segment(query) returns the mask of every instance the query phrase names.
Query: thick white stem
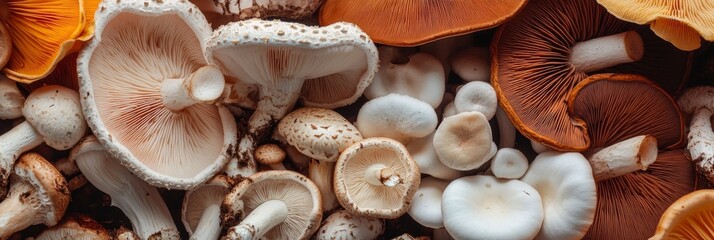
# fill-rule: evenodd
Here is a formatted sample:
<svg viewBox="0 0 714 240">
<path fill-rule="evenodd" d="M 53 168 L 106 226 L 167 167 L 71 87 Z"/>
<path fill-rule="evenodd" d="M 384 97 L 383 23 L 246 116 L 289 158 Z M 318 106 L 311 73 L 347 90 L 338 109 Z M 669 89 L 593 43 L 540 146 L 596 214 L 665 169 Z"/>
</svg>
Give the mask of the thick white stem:
<svg viewBox="0 0 714 240">
<path fill-rule="evenodd" d="M 33 194 L 29 196 L 21 196 L 27 193 L 34 193 L 35 191 L 30 184 L 20 181 L 14 183 L 7 198 L 0 203 L 0 239 L 7 239 L 14 233 L 34 224 L 39 224 L 35 222 L 39 210 L 33 208 L 30 206 L 23 203 L 23 201 L 30 201 L 30 199 L 38 197 Z"/>
<path fill-rule="evenodd" d="M 382 186 L 393 187 L 400 183 L 401 179 L 399 175 L 390 170 L 386 165 L 382 164 L 374 164 L 367 168 L 364 173 L 364 177 L 367 182 L 376 186 Z"/>
<path fill-rule="evenodd" d="M 644 51 L 643 41 L 638 33 L 634 31 L 629 31 L 621 33 L 597 38 L 577 43 L 573 46 L 570 58 L 571 63 L 577 70 L 588 73 L 625 63 L 635 62 L 642 58 Z"/>
<path fill-rule="evenodd" d="M 514 148 L 516 139 L 516 130 L 512 123 L 506 114 L 501 107 L 497 107 L 496 116 L 499 132 L 499 148 Z"/>
<path fill-rule="evenodd" d="M 706 108 L 702 108 L 695 111 L 690 124 L 687 147 L 699 173 L 703 174 L 707 178 L 709 182 L 714 182 L 714 147 L 714 134 L 711 123 L 712 111 Z"/>
<path fill-rule="evenodd" d="M 225 80 L 220 70 L 213 66 L 203 66 L 185 79 L 165 79 L 162 83 L 161 90 L 163 103 L 166 108 L 172 111 L 177 112 L 185 108 L 198 103 L 211 103 L 223 94 L 225 85 Z"/>
<path fill-rule="evenodd" d="M 0 136 L 0 200 L 4 198 L 8 179 L 12 170 L 14 163 L 21 154 L 34 148 L 43 143 L 42 136 L 31 126 L 29 122 L 25 121 L 20 124 L 11 129 L 11 130 Z"/>
<path fill-rule="evenodd" d="M 335 162 L 311 160 L 309 165 L 308 178 L 312 180 L 316 185 L 320 191 L 322 199 L 323 211 L 329 211 L 336 208 L 339 204 L 333 189 L 333 175 L 335 166 Z"/>
<path fill-rule="evenodd" d="M 594 177 L 596 181 L 602 181 L 620 176 L 632 172 L 640 170 L 646 170 L 649 165 L 655 162 L 658 150 L 656 138 L 650 135 L 642 135 L 625 140 L 597 151 L 596 153 L 589 157 L 589 161 L 592 166 Z"/>
<path fill-rule="evenodd" d="M 279 200 L 270 200 L 261 204 L 256 208 L 237 226 L 232 227 L 228 230 L 227 237 L 229 239 L 250 240 L 255 239 L 259 239 L 272 228 L 286 220 L 289 211 L 286 204 Z"/>
<path fill-rule="evenodd" d="M 214 239 L 219 239 L 221 229 L 220 222 L 220 205 L 213 204 L 207 207 L 203 212 L 196 229 L 189 239 L 193 240 Z"/>
<path fill-rule="evenodd" d="M 18 118 L 22 116 L 22 108 L 25 101 L 25 97 L 21 93 L 17 87 L 16 82 L 9 79 L 3 76 L 4 77 L 0 77 L 0 119 L 13 119 Z"/>
</svg>

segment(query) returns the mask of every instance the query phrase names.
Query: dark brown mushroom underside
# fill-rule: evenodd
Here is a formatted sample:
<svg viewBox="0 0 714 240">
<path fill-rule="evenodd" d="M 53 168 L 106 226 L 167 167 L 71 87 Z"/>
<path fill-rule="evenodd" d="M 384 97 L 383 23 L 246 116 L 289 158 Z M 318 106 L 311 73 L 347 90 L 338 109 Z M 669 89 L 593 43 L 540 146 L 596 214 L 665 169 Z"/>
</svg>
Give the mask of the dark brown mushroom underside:
<svg viewBox="0 0 714 240">
<path fill-rule="evenodd" d="M 514 123 L 517 129 L 527 137 L 538 141 L 556 150 L 569 151 L 582 151 L 588 149 L 587 134 L 571 122 L 567 112 L 566 100 L 569 93 L 578 83 L 587 77 L 587 73 L 577 71 L 569 61 L 572 47 L 575 43 L 632 30 L 637 30 L 643 27 L 621 21 L 611 15 L 593 0 L 580 1 L 560 0 L 534 0 L 517 16 L 503 25 L 496 34 L 492 43 L 492 82 L 499 98 L 499 102 Z M 645 46 L 645 54 L 642 60 L 632 64 L 630 69 L 623 67 L 617 71 L 642 74 L 660 82 L 676 81 L 677 87 L 683 76 L 672 80 L 657 71 L 677 72 L 684 74 L 689 65 L 678 57 L 669 56 L 671 52 L 656 49 L 671 47 L 647 42 Z M 645 39 L 649 39 L 648 34 L 644 33 Z"/>
<path fill-rule="evenodd" d="M 365 0 L 326 0 L 320 11 L 320 25 L 327 25 L 342 21 L 355 23 L 370 36 L 373 41 L 384 44 L 398 46 L 413 46 L 452 36 L 461 35 L 471 32 L 495 27 L 509 19 L 525 5 L 526 0 L 501 0 L 496 4 L 489 0 Z"/>
<path fill-rule="evenodd" d="M 674 148 L 679 147 L 684 139 L 684 122 L 683 117 L 673 99 L 663 90 L 647 79 L 639 75 L 625 74 L 596 74 L 584 80 L 572 91 L 568 101 L 569 111 L 576 125 L 583 125 L 591 142 L 591 148 L 599 148 L 606 147 L 629 138 L 641 135 L 652 135 L 656 137 L 659 148 Z"/>
<path fill-rule="evenodd" d="M 683 150 L 674 150 L 659 153 L 656 161 L 645 171 L 639 171 L 598 183 L 598 202 L 594 221 L 584 239 L 647 239 L 653 235 L 657 226 L 660 217 L 669 206 L 679 198 L 694 190 L 696 186 L 696 179 L 694 169 L 688 154 Z"/>
</svg>

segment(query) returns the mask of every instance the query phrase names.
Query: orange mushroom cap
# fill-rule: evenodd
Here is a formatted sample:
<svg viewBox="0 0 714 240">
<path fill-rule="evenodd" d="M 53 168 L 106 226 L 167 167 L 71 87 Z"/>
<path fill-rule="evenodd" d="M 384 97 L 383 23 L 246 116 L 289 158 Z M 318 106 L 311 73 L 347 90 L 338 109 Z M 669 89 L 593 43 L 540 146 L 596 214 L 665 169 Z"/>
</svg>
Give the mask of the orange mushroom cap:
<svg viewBox="0 0 714 240">
<path fill-rule="evenodd" d="M 692 192 L 682 197 L 672 204 L 664 213 L 661 217 L 654 236 L 649 239 L 653 240 L 666 239 L 710 239 L 714 238 L 714 229 L 711 228 L 714 217 L 714 190 L 707 189 Z"/>
<path fill-rule="evenodd" d="M 366 32 L 374 42 L 396 46 L 412 46 L 419 45 L 444 38 L 461 35 L 476 31 L 492 28 L 508 20 L 525 6 L 526 0 L 501 0 L 496 3 L 490 0 L 429 0 L 411 1 L 389 0 L 325 0 L 319 14 L 320 25 L 327 25 L 342 21 L 354 23 Z"/>
</svg>

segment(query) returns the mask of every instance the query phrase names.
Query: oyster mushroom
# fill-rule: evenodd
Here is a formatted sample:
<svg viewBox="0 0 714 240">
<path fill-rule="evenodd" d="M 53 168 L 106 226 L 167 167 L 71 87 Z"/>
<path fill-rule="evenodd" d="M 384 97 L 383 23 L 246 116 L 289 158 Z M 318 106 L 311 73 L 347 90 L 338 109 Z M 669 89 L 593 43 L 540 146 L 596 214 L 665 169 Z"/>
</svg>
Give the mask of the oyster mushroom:
<svg viewBox="0 0 714 240">
<path fill-rule="evenodd" d="M 208 64 L 203 52 L 211 31 L 205 19 L 194 5 L 182 0 L 144 1 L 140 0 L 102 1 L 95 17 L 96 21 L 95 36 L 78 56 L 78 70 L 83 109 L 93 133 L 111 155 L 115 157 L 134 174 L 151 185 L 174 189 L 190 189 L 207 180 L 217 173 L 234 153 L 238 137 L 234 118 L 224 105 L 212 103 L 224 92 L 225 82 L 223 75 L 217 68 Z"/>
<path fill-rule="evenodd" d="M 218 239 L 221 230 L 220 221 L 220 207 L 225 196 L 231 188 L 232 181 L 224 175 L 218 174 L 206 183 L 200 185 L 196 188 L 187 192 L 184 197 L 181 209 L 181 220 L 185 228 L 190 235 L 190 239 L 196 240 L 207 239 Z"/>
<path fill-rule="evenodd" d="M 378 238 L 385 230 L 385 225 L 383 220 L 376 218 L 362 217 L 353 215 L 348 211 L 344 210 L 340 210 L 333 213 L 324 220 L 315 235 L 313 239 L 320 240 L 347 239 L 356 239 L 373 240 Z"/>
<path fill-rule="evenodd" d="M 285 22 L 257 20 L 250 20 L 230 23 L 216 30 L 208 43 L 206 53 L 209 61 L 219 66 L 225 75 L 259 86 L 259 101 L 253 114 L 248 121 L 247 133 L 239 142 L 237 164 L 232 163 L 245 171 L 230 170 L 233 172 L 245 172 L 249 174 L 255 171 L 255 164 L 252 154 L 255 147 L 269 132 L 269 128 L 277 121 L 284 117 L 300 97 L 306 106 L 333 108 L 347 105 L 357 100 L 372 79 L 377 70 L 377 50 L 369 38 L 356 26 L 346 23 L 340 23 L 320 28 Z"/>
<path fill-rule="evenodd" d="M 422 174 L 426 174 L 439 179 L 450 181 L 460 177 L 465 174 L 461 172 L 448 167 L 441 162 L 434 148 L 434 132 L 425 137 L 415 139 L 406 146 L 409 152 L 409 153 L 417 164 Z"/>
<path fill-rule="evenodd" d="M 436 153 L 443 164 L 450 168 L 463 171 L 472 170 L 480 167 L 491 159 L 496 153 L 497 149 L 492 141 L 492 135 L 490 126 L 485 116 L 478 112 L 464 112 L 445 118 L 434 133 L 433 144 Z"/>
</svg>

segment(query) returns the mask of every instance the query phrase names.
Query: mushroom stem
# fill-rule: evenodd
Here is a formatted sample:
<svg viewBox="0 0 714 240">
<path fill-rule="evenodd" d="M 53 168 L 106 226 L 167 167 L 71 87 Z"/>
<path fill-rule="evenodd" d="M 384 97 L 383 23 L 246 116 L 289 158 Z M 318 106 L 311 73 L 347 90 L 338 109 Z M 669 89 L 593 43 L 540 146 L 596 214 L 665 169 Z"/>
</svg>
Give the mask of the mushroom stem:
<svg viewBox="0 0 714 240">
<path fill-rule="evenodd" d="M 646 170 L 649 165 L 655 162 L 658 150 L 656 137 L 649 135 L 643 135 L 628 139 L 599 150 L 588 158 L 593 170 L 595 181 L 602 181 L 620 176 L 638 170 Z"/>
<path fill-rule="evenodd" d="M 37 190 L 32 187 L 32 185 L 24 181 L 17 181 L 11 186 L 10 193 L 6 199 L 0 203 L 0 239 L 7 239 L 10 235 L 27 227 L 33 224 L 33 223 L 37 217 L 44 217 L 43 214 L 38 214 L 36 209 L 25 202 L 28 199 L 32 199 L 32 196 L 27 196 L 28 193 L 34 195 Z"/>
<path fill-rule="evenodd" d="M 31 125 L 29 122 L 25 121 L 20 124 L 11 129 L 11 130 L 0 136 L 0 199 L 4 198 L 6 192 L 5 191 L 12 168 L 15 162 L 20 155 L 20 154 L 38 146 L 43 143 L 43 139 Z"/>
<path fill-rule="evenodd" d="M 220 223 L 220 205 L 214 204 L 204 209 L 195 231 L 190 238 L 191 240 L 210 239 L 218 239 L 220 235 L 221 228 Z"/>
<path fill-rule="evenodd" d="M 259 239 L 271 229 L 281 223 L 286 219 L 289 212 L 286 204 L 279 200 L 270 200 L 261 204 L 257 207 L 237 226 L 231 227 L 226 235 L 226 239 L 233 239 L 246 240 Z"/>
<path fill-rule="evenodd" d="M 712 147 L 714 144 L 714 134 L 711 123 L 712 111 L 707 108 L 701 108 L 693 112 L 694 113 L 691 120 L 688 137 L 687 149 L 688 149 L 693 161 L 696 165 L 697 170 L 707 178 L 709 182 L 714 182 L 714 150 Z"/>
<path fill-rule="evenodd" d="M 25 101 L 25 97 L 21 93 L 17 87 L 16 82 L 6 78 L 3 75 L 0 79 L 0 119 L 12 119 L 19 118 L 22 114 L 22 108 Z M 0 67 L 2 67 L 1 63 Z"/>
<path fill-rule="evenodd" d="M 162 100 L 165 107 L 174 112 L 178 112 L 185 108 L 198 103 L 205 103 L 209 104 L 220 97 L 224 93 L 225 80 L 220 70 L 213 66 L 203 66 L 187 77 L 183 79 L 166 79 L 162 82 L 161 87 Z"/>
<path fill-rule="evenodd" d="M 329 211 L 336 208 L 339 204 L 333 189 L 333 175 L 336 162 L 323 161 L 313 160 L 310 161 L 308 175 L 309 179 L 311 179 L 320 190 L 322 201 L 323 211 Z"/>
<path fill-rule="evenodd" d="M 400 183 L 401 179 L 399 175 L 395 173 L 384 164 L 374 164 L 367 168 L 364 174 L 365 179 L 367 182 L 376 186 L 382 186 L 393 187 Z"/>
<path fill-rule="evenodd" d="M 514 126 L 506 114 L 501 107 L 497 107 L 496 116 L 498 126 L 499 134 L 499 148 L 514 148 L 516 139 L 516 131 Z"/>
<path fill-rule="evenodd" d="M 592 39 L 577 43 L 573 46 L 570 58 L 571 64 L 580 71 L 588 73 L 625 63 L 635 62 L 642 58 L 644 51 L 643 41 L 638 33 L 634 31 L 628 31 L 621 33 Z"/>
</svg>

